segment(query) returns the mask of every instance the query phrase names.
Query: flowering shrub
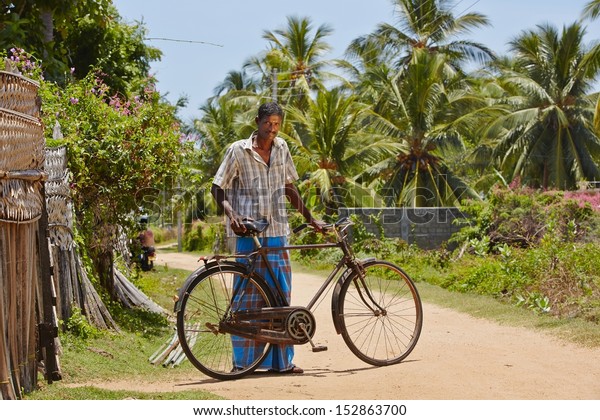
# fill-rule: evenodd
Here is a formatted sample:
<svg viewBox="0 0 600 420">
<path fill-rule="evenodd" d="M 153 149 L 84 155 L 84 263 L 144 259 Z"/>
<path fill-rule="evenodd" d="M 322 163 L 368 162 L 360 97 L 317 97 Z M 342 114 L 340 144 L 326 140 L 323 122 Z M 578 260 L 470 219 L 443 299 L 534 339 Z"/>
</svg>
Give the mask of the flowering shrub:
<svg viewBox="0 0 600 420">
<path fill-rule="evenodd" d="M 182 141 L 183 136 L 175 115 L 175 108 L 162 100 L 155 88 L 154 80 L 150 78 L 141 84 L 137 92 L 115 95 L 104 81 L 107 75 L 97 72 L 91 72 L 82 80 L 75 80 L 72 69 L 66 77 L 64 86 L 43 80 L 40 62 L 19 48 L 12 48 L 9 55 L 5 58 L 11 67 L 16 67 L 23 75 L 40 82 L 39 93 L 42 101 L 41 116 L 48 145 L 63 144 L 67 146 L 69 168 L 72 175 L 71 185 L 78 231 L 85 246 L 91 253 L 99 275 L 111 283 L 112 271 L 112 250 L 119 226 L 133 228 L 135 219 L 131 217 L 141 206 L 152 207 L 166 178 L 177 176 L 182 169 L 184 157 L 192 148 L 192 142 Z M 59 125 L 62 130 L 62 139 L 53 139 L 54 129 Z"/>
<path fill-rule="evenodd" d="M 600 196 L 587 192 L 540 191 L 525 187 L 512 186 L 508 188 L 497 188 L 493 189 L 487 202 L 475 202 L 466 204 L 463 211 L 471 216 L 465 221 L 466 227 L 452 239 L 459 242 L 486 239 L 489 246 L 488 251 L 495 251 L 499 246 L 508 245 L 525 248 L 535 246 L 547 235 L 553 235 L 557 240 L 570 241 L 583 240 L 595 231 L 600 217 L 599 206 Z"/>
<path fill-rule="evenodd" d="M 564 196 L 566 199 L 573 200 L 577 203 L 579 207 L 583 208 L 589 205 L 591 209 L 600 212 L 600 192 L 584 191 L 569 191 L 564 193 Z"/>
<path fill-rule="evenodd" d="M 100 75 L 92 74 L 80 81 L 71 83 L 64 90 L 53 84 L 45 84 L 43 91 L 43 103 L 42 107 L 47 137 L 51 137 L 56 121 L 60 124 L 69 152 L 69 162 L 79 209 L 94 209 L 103 213 L 102 218 L 116 222 L 138 208 L 140 204 L 136 198 L 140 192 L 159 185 L 165 177 L 177 173 L 189 144 L 180 142 L 181 134 L 171 106 L 161 102 L 159 93 L 155 90 L 152 83 L 148 83 L 143 92 L 132 100 L 117 96 L 108 97 L 108 87 L 104 84 Z"/>
<path fill-rule="evenodd" d="M 10 49 L 10 55 L 7 56 L 7 60 L 24 76 L 34 80 L 40 81 L 43 80 L 42 68 L 38 60 L 37 60 L 21 48 L 14 47 Z"/>
<path fill-rule="evenodd" d="M 86 247 L 90 252 L 101 281 L 112 293 L 112 250 L 117 239 L 119 225 L 132 230 L 135 226 L 135 214 L 140 207 L 153 207 L 165 180 L 170 177 L 176 177 L 181 170 L 184 157 L 191 148 L 191 143 L 181 142 L 181 134 L 174 107 L 162 101 L 151 79 L 132 100 L 123 95 L 109 95 L 109 88 L 103 81 L 103 74 L 91 73 L 81 81 L 73 81 L 63 88 L 51 83 L 44 83 L 40 90 L 42 98 L 42 111 L 46 137 L 50 139 L 56 123 L 60 125 L 64 139 L 59 141 L 67 146 L 69 168 L 72 174 L 72 192 L 78 227 Z"/>
</svg>

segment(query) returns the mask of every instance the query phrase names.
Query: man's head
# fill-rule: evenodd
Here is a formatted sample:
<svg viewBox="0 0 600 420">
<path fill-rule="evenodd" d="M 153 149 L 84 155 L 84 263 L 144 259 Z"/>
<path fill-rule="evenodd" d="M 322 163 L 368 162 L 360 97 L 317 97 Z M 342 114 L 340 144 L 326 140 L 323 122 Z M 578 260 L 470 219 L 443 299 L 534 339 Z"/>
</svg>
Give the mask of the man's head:
<svg viewBox="0 0 600 420">
<path fill-rule="evenodd" d="M 261 105 L 258 110 L 258 114 L 257 118 L 260 120 L 267 116 L 276 115 L 280 116 L 283 120 L 283 111 L 281 107 L 275 102 L 268 102 Z"/>
<path fill-rule="evenodd" d="M 260 140 L 273 140 L 277 135 L 283 119 L 283 110 L 276 102 L 270 102 L 261 105 L 258 110 L 258 114 L 255 120 L 257 127 L 257 135 Z"/>
</svg>

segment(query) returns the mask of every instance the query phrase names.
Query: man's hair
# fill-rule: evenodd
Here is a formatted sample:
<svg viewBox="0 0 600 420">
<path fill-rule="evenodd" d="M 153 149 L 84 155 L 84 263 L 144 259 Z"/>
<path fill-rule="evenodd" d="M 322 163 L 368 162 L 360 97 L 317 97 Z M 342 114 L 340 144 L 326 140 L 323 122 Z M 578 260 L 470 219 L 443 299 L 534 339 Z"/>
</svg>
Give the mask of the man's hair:
<svg viewBox="0 0 600 420">
<path fill-rule="evenodd" d="M 283 109 L 275 102 L 268 102 L 261 105 L 258 110 L 258 119 L 261 120 L 266 117 L 273 115 L 279 115 L 283 120 Z"/>
</svg>

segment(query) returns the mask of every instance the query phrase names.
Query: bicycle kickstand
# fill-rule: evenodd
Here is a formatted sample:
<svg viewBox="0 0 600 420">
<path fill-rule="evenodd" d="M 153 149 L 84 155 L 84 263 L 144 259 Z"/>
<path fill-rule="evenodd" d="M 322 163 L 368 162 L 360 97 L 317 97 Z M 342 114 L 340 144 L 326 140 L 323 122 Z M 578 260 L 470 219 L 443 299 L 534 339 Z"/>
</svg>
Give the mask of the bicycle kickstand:
<svg viewBox="0 0 600 420">
<path fill-rule="evenodd" d="M 317 352 L 326 351 L 328 350 L 327 346 L 323 346 L 323 345 L 316 346 L 311 339 L 306 329 L 305 323 L 301 323 L 298 325 L 308 339 L 311 346 L 313 352 Z"/>
</svg>

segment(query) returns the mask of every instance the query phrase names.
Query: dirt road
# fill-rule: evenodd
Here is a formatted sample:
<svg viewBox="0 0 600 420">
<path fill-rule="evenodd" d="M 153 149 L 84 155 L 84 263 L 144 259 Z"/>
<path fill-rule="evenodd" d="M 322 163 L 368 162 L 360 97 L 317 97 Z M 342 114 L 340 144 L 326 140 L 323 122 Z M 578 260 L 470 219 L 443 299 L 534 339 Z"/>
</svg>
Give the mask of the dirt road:
<svg viewBox="0 0 600 420">
<path fill-rule="evenodd" d="M 341 337 L 335 334 L 331 320 L 329 300 L 327 299 L 316 309 L 317 329 L 314 341 L 329 347 L 328 352 L 312 353 L 309 345 L 296 347 L 295 363 L 305 369 L 304 375 L 253 374 L 241 380 L 220 382 L 205 376 L 199 372 L 171 383 L 150 383 L 128 384 L 115 382 L 95 385 L 118 389 L 138 389 L 146 391 L 178 391 L 188 389 L 202 389 L 233 400 L 297 400 L 301 399 L 342 400 L 532 400 L 600 400 L 600 349 L 586 349 L 528 329 L 502 326 L 434 305 L 425 303 L 423 332 L 415 349 L 403 363 L 392 367 L 376 368 L 359 361 L 346 347 Z M 322 280 L 319 276 L 294 273 L 293 305 L 307 304 L 309 297 Z M 157 264 L 188 269 L 197 267 L 196 259 L 182 254 L 159 252 Z"/>
</svg>

